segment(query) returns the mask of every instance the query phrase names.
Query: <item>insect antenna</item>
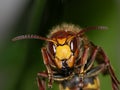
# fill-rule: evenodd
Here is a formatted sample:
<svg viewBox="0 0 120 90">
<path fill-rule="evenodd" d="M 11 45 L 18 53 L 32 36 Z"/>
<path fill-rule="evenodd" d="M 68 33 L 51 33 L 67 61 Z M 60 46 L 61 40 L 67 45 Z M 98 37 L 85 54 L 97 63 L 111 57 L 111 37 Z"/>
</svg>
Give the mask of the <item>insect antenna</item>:
<svg viewBox="0 0 120 90">
<path fill-rule="evenodd" d="M 80 36 L 84 34 L 82 33 L 84 33 L 91 30 L 105 30 L 109 28 L 105 26 L 93 26 L 91 27 L 83 28 L 79 33 L 78 31 L 77 36 Z"/>
<path fill-rule="evenodd" d="M 42 40 L 49 41 L 53 42 L 54 41 L 48 38 L 43 37 L 36 35 L 31 35 L 27 34 L 29 35 L 21 35 L 13 38 L 12 41 L 14 41 L 26 39 L 37 39 Z"/>
</svg>

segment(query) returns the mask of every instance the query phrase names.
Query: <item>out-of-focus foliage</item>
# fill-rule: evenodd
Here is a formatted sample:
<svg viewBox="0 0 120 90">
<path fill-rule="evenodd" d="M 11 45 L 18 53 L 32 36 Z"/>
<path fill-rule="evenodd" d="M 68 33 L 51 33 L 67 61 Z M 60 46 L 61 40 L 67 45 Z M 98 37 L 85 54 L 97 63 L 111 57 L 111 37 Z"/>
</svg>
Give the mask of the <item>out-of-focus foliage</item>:
<svg viewBox="0 0 120 90">
<path fill-rule="evenodd" d="M 119 81 L 120 79 L 120 71 L 119 66 L 120 62 L 119 57 L 120 59 L 120 47 L 119 49 L 120 43 L 120 16 L 120 1 L 118 0 L 18 0 L 1 0 L 0 3 L 0 90 L 38 90 L 37 84 L 36 81 L 37 72 L 45 70 L 45 66 L 44 66 L 41 54 L 40 48 L 44 45 L 44 41 L 34 40 L 24 40 L 13 42 L 11 40 L 13 37 L 24 34 L 35 34 L 43 36 L 45 36 L 50 32 L 50 28 L 53 26 L 63 22 L 71 23 L 79 25 L 82 27 L 93 26 L 103 25 L 109 27 L 109 29 L 104 31 L 93 31 L 87 32 L 87 34 L 90 40 L 97 45 L 102 47 L 105 51 L 109 57 L 112 65 L 113 65 L 115 72 L 118 77 Z M 100 76 L 101 84 L 101 90 L 112 90 L 111 85 L 110 78 L 106 76 L 104 78 L 101 74 Z M 51 90 L 57 90 L 55 89 L 59 87 L 55 84 Z"/>
</svg>

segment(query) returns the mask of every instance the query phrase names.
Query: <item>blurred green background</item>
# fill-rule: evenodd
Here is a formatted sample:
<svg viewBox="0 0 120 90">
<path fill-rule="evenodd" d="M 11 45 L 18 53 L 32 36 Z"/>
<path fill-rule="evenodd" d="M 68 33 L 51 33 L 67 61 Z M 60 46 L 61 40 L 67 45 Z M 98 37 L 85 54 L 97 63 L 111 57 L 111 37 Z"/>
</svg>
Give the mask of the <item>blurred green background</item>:
<svg viewBox="0 0 120 90">
<path fill-rule="evenodd" d="M 108 28 L 110 29 L 103 31 L 91 31 L 86 33 L 91 41 L 97 45 L 102 47 L 108 55 L 113 66 L 116 74 L 119 80 L 120 80 L 120 59 L 119 61 L 120 53 L 120 19 L 120 0 L 18 0 L 1 0 L 0 3 L 0 90 L 38 90 L 37 84 L 36 81 L 37 72 L 45 70 L 45 66 L 44 66 L 41 54 L 40 48 L 44 45 L 44 41 L 34 40 L 23 40 L 15 42 L 12 42 L 11 39 L 16 36 L 24 34 L 35 34 L 43 36 L 45 36 L 49 33 L 52 26 L 59 24 L 63 22 L 71 23 L 79 25 L 82 27 L 92 26 L 96 26 L 101 25 L 110 27 Z M 101 84 L 101 90 L 112 90 L 110 78 L 108 76 L 104 77 L 102 75 L 98 75 L 100 76 Z M 58 86 L 54 84 L 52 89 L 48 89 L 51 90 L 57 90 Z"/>
</svg>

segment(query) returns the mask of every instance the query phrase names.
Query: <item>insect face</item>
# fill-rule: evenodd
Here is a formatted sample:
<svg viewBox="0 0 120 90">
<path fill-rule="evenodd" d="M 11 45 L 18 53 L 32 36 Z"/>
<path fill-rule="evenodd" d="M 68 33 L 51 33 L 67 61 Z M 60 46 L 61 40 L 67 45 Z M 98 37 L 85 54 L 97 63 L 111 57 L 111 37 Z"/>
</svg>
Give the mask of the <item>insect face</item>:
<svg viewBox="0 0 120 90">
<path fill-rule="evenodd" d="M 77 39 L 75 33 L 71 31 L 64 31 L 63 30 L 55 32 L 50 38 L 55 42 L 48 42 L 48 50 L 55 63 L 57 67 L 57 68 L 61 69 L 68 68 L 72 68 L 75 62 L 76 57 L 78 54 L 77 55 L 78 50 Z"/>
</svg>

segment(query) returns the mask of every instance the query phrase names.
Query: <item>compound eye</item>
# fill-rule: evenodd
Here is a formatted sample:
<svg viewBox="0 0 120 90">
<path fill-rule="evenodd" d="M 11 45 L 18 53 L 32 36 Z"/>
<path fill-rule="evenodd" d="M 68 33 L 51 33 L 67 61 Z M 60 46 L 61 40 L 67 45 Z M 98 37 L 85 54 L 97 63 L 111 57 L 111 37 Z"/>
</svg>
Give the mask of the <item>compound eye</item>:
<svg viewBox="0 0 120 90">
<path fill-rule="evenodd" d="M 77 42 L 76 38 L 73 38 L 70 43 L 70 47 L 72 52 L 74 53 L 76 51 L 77 47 Z"/>
<path fill-rule="evenodd" d="M 49 42 L 48 45 L 49 52 L 53 55 L 55 55 L 56 51 L 56 48 L 53 42 Z"/>
</svg>

